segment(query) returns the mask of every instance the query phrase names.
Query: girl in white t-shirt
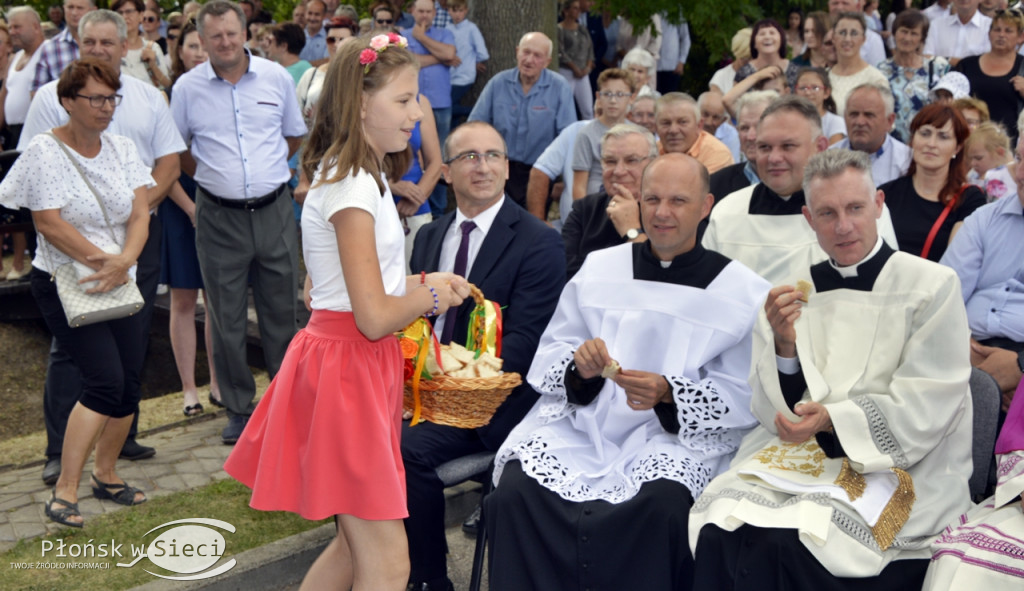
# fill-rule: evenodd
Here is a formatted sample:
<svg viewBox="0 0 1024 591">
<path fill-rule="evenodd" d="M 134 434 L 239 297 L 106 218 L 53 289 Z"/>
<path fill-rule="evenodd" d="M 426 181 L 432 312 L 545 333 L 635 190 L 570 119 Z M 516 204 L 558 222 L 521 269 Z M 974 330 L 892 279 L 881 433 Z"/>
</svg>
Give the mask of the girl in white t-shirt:
<svg viewBox="0 0 1024 591">
<path fill-rule="evenodd" d="M 468 283 L 451 273 L 405 276 L 404 234 L 386 178 L 400 178 L 409 163 L 408 139 L 422 114 L 418 101 L 418 63 L 403 38 L 393 33 L 347 43 L 331 61 L 302 165 L 313 182 L 304 204 L 302 228 L 311 319 L 292 341 L 278 374 L 261 400 L 224 468 L 253 490 L 251 506 L 261 510 L 288 510 L 314 521 L 334 515 L 339 533 L 306 575 L 303 588 L 350 588 L 356 579 L 369 589 L 405 589 L 410 572 L 403 519 L 408 515 L 399 440 L 402 414 L 403 359 L 395 333 L 419 317 L 439 314 L 468 297 Z"/>
</svg>

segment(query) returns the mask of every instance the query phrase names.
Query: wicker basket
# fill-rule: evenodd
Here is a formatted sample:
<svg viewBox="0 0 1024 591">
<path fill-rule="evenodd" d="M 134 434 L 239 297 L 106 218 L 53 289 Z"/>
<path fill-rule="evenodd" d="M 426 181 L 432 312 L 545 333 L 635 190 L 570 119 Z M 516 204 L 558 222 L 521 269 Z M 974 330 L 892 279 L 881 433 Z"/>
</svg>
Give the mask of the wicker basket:
<svg viewBox="0 0 1024 591">
<path fill-rule="evenodd" d="M 477 428 L 488 424 L 494 413 L 515 387 L 523 383 L 520 374 L 513 372 L 506 372 L 497 376 L 485 377 L 463 378 L 440 375 L 433 380 L 420 382 L 421 419 L 439 424 L 462 428 Z M 414 408 L 414 399 L 410 380 L 405 383 L 404 394 L 404 409 L 411 412 Z M 484 304 L 484 295 L 475 285 L 470 284 L 471 294 L 478 306 Z"/>
<path fill-rule="evenodd" d="M 522 383 L 521 375 L 514 372 L 507 372 L 498 376 L 479 378 L 458 378 L 442 375 L 433 380 L 420 382 L 421 418 L 434 423 L 461 428 L 477 428 L 488 424 L 494 413 L 515 387 Z M 404 409 L 412 412 L 414 405 L 411 383 L 406 381 L 404 393 Z"/>
</svg>

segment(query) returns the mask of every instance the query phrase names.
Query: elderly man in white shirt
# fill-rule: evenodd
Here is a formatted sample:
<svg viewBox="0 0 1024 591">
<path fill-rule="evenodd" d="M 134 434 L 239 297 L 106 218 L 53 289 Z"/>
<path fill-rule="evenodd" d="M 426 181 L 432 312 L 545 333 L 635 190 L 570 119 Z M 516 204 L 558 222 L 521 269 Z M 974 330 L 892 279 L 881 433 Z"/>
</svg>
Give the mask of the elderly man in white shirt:
<svg viewBox="0 0 1024 591">
<path fill-rule="evenodd" d="M 953 13 L 933 20 L 923 50 L 923 54 L 947 57 L 954 66 L 961 58 L 984 54 L 990 50 L 989 32 L 992 20 L 978 11 L 979 0 L 955 0 Z"/>
</svg>

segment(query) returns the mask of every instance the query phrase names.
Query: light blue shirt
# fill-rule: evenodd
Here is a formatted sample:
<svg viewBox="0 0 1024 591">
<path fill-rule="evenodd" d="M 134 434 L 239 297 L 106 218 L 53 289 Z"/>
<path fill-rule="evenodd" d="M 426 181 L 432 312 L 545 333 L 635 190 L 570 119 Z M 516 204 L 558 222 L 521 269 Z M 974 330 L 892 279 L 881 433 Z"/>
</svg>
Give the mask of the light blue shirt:
<svg viewBox="0 0 1024 591">
<path fill-rule="evenodd" d="M 560 223 L 564 223 L 571 211 L 573 202 L 572 195 L 574 171 L 573 166 L 573 157 L 576 141 L 580 128 L 589 121 L 576 121 L 566 127 L 544 151 L 537 159 L 533 166 L 542 172 L 552 180 L 556 179 L 560 174 L 563 178 L 564 188 L 559 200 Z"/>
<path fill-rule="evenodd" d="M 570 87 L 562 76 L 545 69 L 525 96 L 516 67 L 497 74 L 488 81 L 468 118 L 471 121 L 485 121 L 494 126 L 507 142 L 509 160 L 532 165 L 544 150 L 564 128 L 576 121 L 575 105 Z"/>
<path fill-rule="evenodd" d="M 977 341 L 999 336 L 1024 343 L 1024 208 L 1020 199 L 1007 197 L 981 207 L 966 219 L 942 257 L 940 263 L 951 267 L 959 277 L 972 335 Z"/>
<path fill-rule="evenodd" d="M 879 186 L 905 175 L 912 157 L 912 150 L 906 145 L 888 134 L 880 149 L 869 156 L 872 163 L 872 175 L 875 185 Z M 828 149 L 851 149 L 848 137 L 832 145 Z"/>
<path fill-rule="evenodd" d="M 662 42 L 656 67 L 657 71 L 674 71 L 678 64 L 685 64 L 692 44 L 689 31 L 688 25 L 685 21 L 678 25 L 671 24 L 663 13 L 662 18 Z"/>
<path fill-rule="evenodd" d="M 175 122 L 185 141 L 191 143 L 191 152 L 197 164 L 195 179 L 204 189 L 219 197 L 229 199 L 250 199 L 265 195 L 290 179 L 287 138 L 301 137 L 307 132 L 297 100 L 293 79 L 283 67 L 266 59 L 249 55 L 249 69 L 235 85 L 217 76 L 209 61 L 196 67 L 179 78 L 172 93 L 171 110 Z"/>
<path fill-rule="evenodd" d="M 443 109 L 452 107 L 451 94 L 451 77 L 449 71 L 449 66 L 441 63 L 419 68 L 419 91 L 429 99 L 433 109 Z M 426 35 L 432 40 L 455 46 L 454 36 L 450 30 L 433 26 L 426 30 Z M 429 55 L 430 53 L 425 46 L 413 37 L 411 28 L 402 31 L 408 42 L 408 48 L 412 53 L 422 55 Z"/>
<path fill-rule="evenodd" d="M 317 34 L 311 37 L 306 30 L 306 43 L 299 55 L 300 59 L 312 62 L 328 57 L 325 28 L 321 27 Z"/>
<path fill-rule="evenodd" d="M 740 141 L 738 131 L 727 121 L 719 125 L 714 136 L 727 146 L 732 154 L 734 162 L 741 162 Z"/>
<path fill-rule="evenodd" d="M 453 34 L 457 55 L 461 61 L 460 65 L 451 69 L 451 85 L 456 86 L 472 85 L 475 81 L 477 73 L 476 66 L 478 62 L 488 61 L 489 56 L 484 39 L 478 27 L 469 20 L 465 19 L 458 24 L 452 23 L 445 28 Z"/>
</svg>

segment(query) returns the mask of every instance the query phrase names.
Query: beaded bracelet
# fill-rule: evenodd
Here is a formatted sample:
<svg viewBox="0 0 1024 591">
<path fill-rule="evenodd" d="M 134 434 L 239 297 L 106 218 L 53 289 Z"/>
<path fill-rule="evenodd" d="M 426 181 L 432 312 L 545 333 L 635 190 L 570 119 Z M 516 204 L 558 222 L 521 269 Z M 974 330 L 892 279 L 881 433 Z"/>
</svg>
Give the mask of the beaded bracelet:
<svg viewBox="0 0 1024 591">
<path fill-rule="evenodd" d="M 420 284 L 430 290 L 430 292 L 433 298 L 433 307 L 431 311 L 423 314 L 424 318 L 435 316 L 438 314 L 439 308 L 439 298 L 437 292 L 432 286 L 425 284 Z"/>
<path fill-rule="evenodd" d="M 421 271 L 420 278 L 420 285 L 425 285 L 426 283 L 425 279 L 426 275 L 426 273 L 425 271 Z"/>
</svg>

